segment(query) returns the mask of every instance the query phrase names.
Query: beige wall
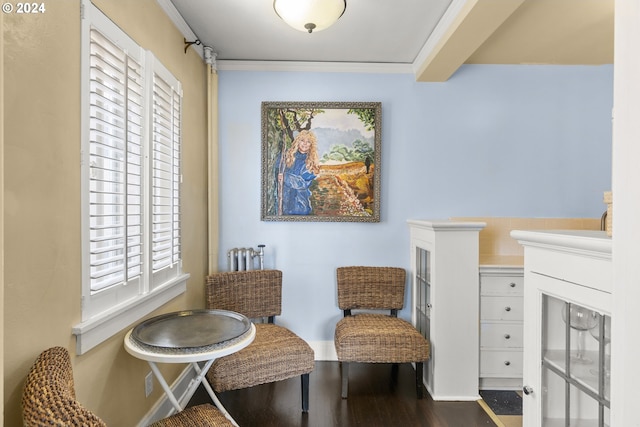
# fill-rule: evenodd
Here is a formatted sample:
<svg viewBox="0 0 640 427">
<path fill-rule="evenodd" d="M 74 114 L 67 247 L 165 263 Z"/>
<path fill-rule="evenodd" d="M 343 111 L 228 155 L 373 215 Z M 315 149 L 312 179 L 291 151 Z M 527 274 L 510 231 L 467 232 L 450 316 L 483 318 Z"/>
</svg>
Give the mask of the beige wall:
<svg viewBox="0 0 640 427">
<path fill-rule="evenodd" d="M 3 218 L 4 206 L 4 167 L 2 166 L 4 162 L 4 124 L 4 90 L 0 90 L 0 378 L 4 378 L 4 222 Z M 4 76 L 4 32 L 1 31 L 4 27 L 4 16 L 0 14 L 0 89 L 3 88 Z M 0 389 L 0 413 L 4 413 L 4 387 Z M 0 417 L 0 427 L 4 425 L 3 417 Z"/>
<path fill-rule="evenodd" d="M 485 257 L 501 256 L 522 258 L 524 254 L 524 247 L 511 237 L 510 232 L 516 230 L 600 230 L 601 220 L 597 218 L 533 218 L 511 217 L 457 217 L 451 219 L 463 221 L 474 221 L 485 222 L 486 226 L 479 232 L 479 251 L 481 259 Z M 603 202 L 603 212 L 607 207 Z"/>
<path fill-rule="evenodd" d="M 30 366 L 41 351 L 55 345 L 65 346 L 72 354 L 78 399 L 112 426 L 134 426 L 160 397 L 158 383 L 149 399 L 144 397 L 144 377 L 149 371 L 147 364 L 133 358 L 124 351 L 122 344 L 124 331 L 82 356 L 75 357 L 75 341 L 70 328 L 80 321 L 81 274 L 80 185 L 80 0 L 46 2 L 47 11 L 41 15 L 4 15 L 4 165 L 5 292 L 4 309 L 4 387 L 5 425 L 21 426 L 20 402 L 23 382 Z M 207 271 L 207 170 L 206 69 L 200 57 L 191 49 L 185 54 L 182 34 L 177 30 L 154 0 L 94 0 L 95 4 L 144 48 L 148 49 L 182 82 L 184 95 L 183 126 L 184 153 L 183 244 L 184 270 L 191 274 L 186 293 L 163 307 L 158 313 L 203 306 L 203 278 Z M 170 382 L 176 377 L 182 367 L 164 367 Z"/>
</svg>

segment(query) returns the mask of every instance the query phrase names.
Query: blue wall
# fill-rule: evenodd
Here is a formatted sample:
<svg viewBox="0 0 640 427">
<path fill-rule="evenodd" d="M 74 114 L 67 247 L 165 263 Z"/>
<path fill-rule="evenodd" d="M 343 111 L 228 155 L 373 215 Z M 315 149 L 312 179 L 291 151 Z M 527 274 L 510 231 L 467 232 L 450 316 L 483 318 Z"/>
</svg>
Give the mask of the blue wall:
<svg viewBox="0 0 640 427">
<path fill-rule="evenodd" d="M 221 71 L 219 75 L 220 183 L 220 266 L 226 266 L 226 251 L 233 247 L 254 247 L 260 243 L 266 244 L 266 266 L 284 271 L 283 313 L 279 321 L 310 341 L 333 340 L 333 327 L 342 314 L 336 306 L 335 267 L 346 265 L 388 265 L 409 268 L 409 234 L 406 219 L 440 219 L 456 216 L 582 217 L 599 218 L 606 207 L 602 201 L 603 192 L 611 188 L 611 114 L 613 102 L 613 66 L 532 66 L 465 65 L 446 83 L 418 83 L 410 74 L 375 74 Z M 261 139 L 260 120 L 261 101 L 382 101 L 381 223 L 260 222 Z M 400 316 L 410 318 L 410 310 L 406 306 Z"/>
</svg>

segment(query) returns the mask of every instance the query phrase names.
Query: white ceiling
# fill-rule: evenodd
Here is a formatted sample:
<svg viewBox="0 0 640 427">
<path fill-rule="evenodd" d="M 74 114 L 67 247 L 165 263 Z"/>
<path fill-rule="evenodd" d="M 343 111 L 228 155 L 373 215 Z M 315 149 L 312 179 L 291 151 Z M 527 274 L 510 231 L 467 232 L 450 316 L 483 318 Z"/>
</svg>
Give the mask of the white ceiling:
<svg viewBox="0 0 640 427">
<path fill-rule="evenodd" d="M 274 13 L 272 0 L 170 0 L 202 45 L 213 47 L 219 61 L 269 62 L 296 63 L 384 64 L 410 66 L 419 81 L 446 81 L 462 63 L 498 64 L 609 64 L 613 62 L 613 48 L 614 0 L 347 0 L 346 11 L 336 24 L 326 30 L 309 34 L 289 27 Z"/>
</svg>

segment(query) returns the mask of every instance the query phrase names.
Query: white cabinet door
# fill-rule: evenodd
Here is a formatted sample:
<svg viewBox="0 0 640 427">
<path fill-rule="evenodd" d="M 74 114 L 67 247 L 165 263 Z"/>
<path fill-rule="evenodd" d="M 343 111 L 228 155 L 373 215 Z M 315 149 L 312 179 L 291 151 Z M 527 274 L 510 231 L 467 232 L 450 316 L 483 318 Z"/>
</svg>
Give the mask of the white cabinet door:
<svg viewBox="0 0 640 427">
<path fill-rule="evenodd" d="M 523 427 L 556 426 L 610 426 L 610 376 L 607 372 L 610 358 L 610 333 L 605 325 L 610 324 L 612 303 L 611 286 L 611 240 L 604 232 L 582 231 L 547 232 L 513 231 L 511 235 L 524 245 L 525 262 L 524 285 L 524 337 L 523 378 L 525 395 L 523 401 Z"/>
</svg>

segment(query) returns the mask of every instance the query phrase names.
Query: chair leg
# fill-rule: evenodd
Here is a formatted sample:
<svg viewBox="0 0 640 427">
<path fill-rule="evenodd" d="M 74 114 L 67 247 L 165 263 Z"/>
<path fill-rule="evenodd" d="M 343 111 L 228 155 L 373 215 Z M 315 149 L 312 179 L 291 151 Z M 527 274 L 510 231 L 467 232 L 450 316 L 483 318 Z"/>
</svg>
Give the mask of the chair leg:
<svg viewBox="0 0 640 427">
<path fill-rule="evenodd" d="M 396 383 L 398 378 L 399 366 L 399 364 L 397 363 L 393 363 L 392 365 L 391 374 L 391 378 L 393 383 Z"/>
<path fill-rule="evenodd" d="M 423 369 L 424 363 L 422 362 L 416 362 L 416 380 L 417 398 L 422 400 L 423 396 L 423 388 L 424 390 L 423 381 Z"/>
<path fill-rule="evenodd" d="M 301 375 L 301 381 L 302 403 L 302 411 L 306 413 L 309 409 L 309 373 L 306 373 Z"/>
<path fill-rule="evenodd" d="M 342 386 L 341 397 L 344 399 L 346 399 L 348 395 L 348 378 L 349 364 L 346 362 L 341 362 L 341 372 L 342 378 L 341 382 Z"/>
</svg>

